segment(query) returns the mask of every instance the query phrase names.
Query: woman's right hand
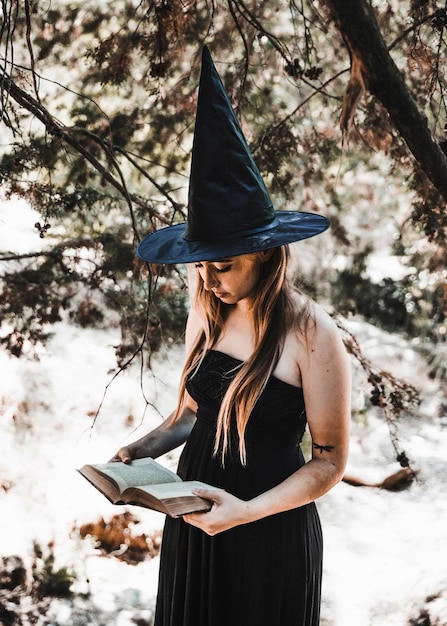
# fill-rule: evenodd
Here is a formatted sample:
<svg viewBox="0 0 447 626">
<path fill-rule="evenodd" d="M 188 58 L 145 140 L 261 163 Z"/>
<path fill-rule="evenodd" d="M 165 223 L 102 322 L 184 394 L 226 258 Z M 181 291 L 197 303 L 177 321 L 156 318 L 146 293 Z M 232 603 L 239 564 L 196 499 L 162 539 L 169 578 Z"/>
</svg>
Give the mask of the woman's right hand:
<svg viewBox="0 0 447 626">
<path fill-rule="evenodd" d="M 117 452 L 109 461 L 110 462 L 122 462 L 126 464 L 130 464 L 132 460 L 132 457 L 131 450 L 130 446 L 125 446 L 121 448 L 120 448 Z"/>
</svg>

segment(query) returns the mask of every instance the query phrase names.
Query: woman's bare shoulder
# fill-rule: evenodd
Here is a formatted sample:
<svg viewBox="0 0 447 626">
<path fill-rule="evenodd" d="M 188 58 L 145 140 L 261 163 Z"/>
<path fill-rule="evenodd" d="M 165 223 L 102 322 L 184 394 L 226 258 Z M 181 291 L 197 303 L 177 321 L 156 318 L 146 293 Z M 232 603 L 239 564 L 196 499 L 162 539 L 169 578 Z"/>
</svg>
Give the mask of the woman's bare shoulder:
<svg viewBox="0 0 447 626">
<path fill-rule="evenodd" d="M 319 331 L 325 333 L 340 335 L 340 332 L 333 318 L 326 310 L 316 303 L 314 303 L 314 312 L 317 332 Z"/>
<path fill-rule="evenodd" d="M 315 306 L 315 327 L 310 341 L 311 355 L 319 361 L 326 362 L 328 361 L 339 362 L 347 360 L 347 352 L 343 340 L 342 335 L 334 319 L 320 306 Z"/>
<path fill-rule="evenodd" d="M 341 343 L 341 334 L 334 320 L 331 316 L 323 307 L 307 296 L 299 292 L 293 294 L 294 312 L 294 325 L 299 342 L 306 347 L 306 351 L 322 350 L 325 346 L 329 346 Z"/>
</svg>

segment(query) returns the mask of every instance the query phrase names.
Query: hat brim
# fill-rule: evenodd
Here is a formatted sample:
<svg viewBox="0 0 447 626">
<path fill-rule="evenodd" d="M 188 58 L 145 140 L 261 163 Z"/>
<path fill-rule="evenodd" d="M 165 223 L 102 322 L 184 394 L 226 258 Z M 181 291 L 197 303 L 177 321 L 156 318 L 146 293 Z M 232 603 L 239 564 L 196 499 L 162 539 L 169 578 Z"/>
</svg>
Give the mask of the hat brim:
<svg viewBox="0 0 447 626">
<path fill-rule="evenodd" d="M 226 258 L 274 248 L 312 237 L 321 233 L 328 229 L 330 223 L 328 218 L 322 215 L 295 211 L 276 211 L 276 217 L 275 226 L 259 233 L 223 239 L 189 241 L 184 238 L 186 222 L 163 228 L 148 235 L 138 244 L 136 252 L 139 257 L 147 262 L 161 264 L 172 264 L 189 263 L 203 261 L 215 261 Z"/>
</svg>

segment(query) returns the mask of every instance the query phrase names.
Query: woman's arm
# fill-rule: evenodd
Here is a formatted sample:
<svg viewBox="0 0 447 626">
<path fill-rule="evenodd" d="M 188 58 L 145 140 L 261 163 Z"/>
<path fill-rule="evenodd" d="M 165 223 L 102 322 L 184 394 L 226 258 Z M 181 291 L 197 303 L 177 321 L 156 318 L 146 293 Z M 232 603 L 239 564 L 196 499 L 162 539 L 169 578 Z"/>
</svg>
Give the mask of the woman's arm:
<svg viewBox="0 0 447 626">
<path fill-rule="evenodd" d="M 115 456 L 109 461 L 121 461 L 125 463 L 130 463 L 133 459 L 147 457 L 156 458 L 168 452 L 182 444 L 186 441 L 191 431 L 195 421 L 196 409 L 192 399 L 184 408 L 181 414 L 175 422 L 172 422 L 173 413 L 156 428 L 134 442 L 119 449 Z"/>
<path fill-rule="evenodd" d="M 185 516 L 186 521 L 200 527 L 207 533 L 212 535 L 237 525 L 251 522 L 273 514 L 306 505 L 322 496 L 341 480 L 347 462 L 349 439 L 351 384 L 351 376 L 348 356 L 337 328 L 329 317 L 319 310 L 315 330 L 311 331 L 307 345 L 300 356 L 300 365 L 308 422 L 313 444 L 312 459 L 284 481 L 270 490 L 246 502 L 220 490 L 214 491 L 200 490 L 200 495 L 211 499 L 216 503 L 211 512 L 205 514 Z"/>
</svg>

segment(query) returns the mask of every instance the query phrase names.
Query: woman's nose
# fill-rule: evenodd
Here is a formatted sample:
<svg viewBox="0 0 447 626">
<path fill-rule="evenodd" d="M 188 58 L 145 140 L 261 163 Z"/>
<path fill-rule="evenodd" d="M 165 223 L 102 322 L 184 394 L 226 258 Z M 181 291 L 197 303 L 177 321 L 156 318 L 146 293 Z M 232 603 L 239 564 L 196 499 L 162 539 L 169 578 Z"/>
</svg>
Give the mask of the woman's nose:
<svg viewBox="0 0 447 626">
<path fill-rule="evenodd" d="M 218 284 L 218 282 L 215 274 L 212 270 L 207 268 L 204 273 L 203 280 L 205 290 L 210 290 Z"/>
</svg>

